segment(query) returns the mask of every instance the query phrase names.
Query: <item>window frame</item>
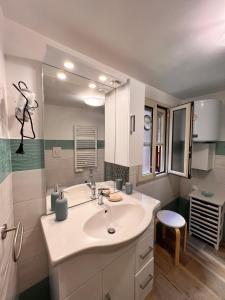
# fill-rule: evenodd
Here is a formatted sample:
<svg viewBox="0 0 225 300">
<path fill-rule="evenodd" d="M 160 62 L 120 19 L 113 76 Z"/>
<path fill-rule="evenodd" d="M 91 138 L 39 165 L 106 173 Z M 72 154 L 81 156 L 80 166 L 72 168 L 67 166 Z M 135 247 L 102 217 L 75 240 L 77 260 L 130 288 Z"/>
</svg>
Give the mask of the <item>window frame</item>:
<svg viewBox="0 0 225 300">
<path fill-rule="evenodd" d="M 138 166 L 137 169 L 137 185 L 143 184 L 156 178 L 159 177 L 167 175 L 167 161 L 168 153 L 167 153 L 169 137 L 168 139 L 168 127 L 169 108 L 166 106 L 151 99 L 147 98 L 145 100 L 145 106 L 152 108 L 153 115 L 152 130 L 152 171 L 150 174 L 144 175 L 142 172 L 142 165 Z M 165 163 L 164 172 L 160 172 L 156 173 L 156 148 L 157 142 L 156 144 L 157 134 L 157 114 L 158 110 L 162 109 L 166 112 L 165 115 L 165 122 L 166 120 L 165 129 Z"/>
</svg>

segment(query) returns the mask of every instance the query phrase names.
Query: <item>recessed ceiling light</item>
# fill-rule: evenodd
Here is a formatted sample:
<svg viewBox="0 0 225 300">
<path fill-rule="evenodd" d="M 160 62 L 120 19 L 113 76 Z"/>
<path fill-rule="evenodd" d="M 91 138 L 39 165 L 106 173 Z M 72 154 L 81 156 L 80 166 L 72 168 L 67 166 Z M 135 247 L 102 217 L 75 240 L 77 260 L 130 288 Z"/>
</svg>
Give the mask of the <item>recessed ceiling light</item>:
<svg viewBox="0 0 225 300">
<path fill-rule="evenodd" d="M 88 97 L 84 99 L 84 102 L 88 105 L 96 107 L 103 106 L 105 102 L 105 98 L 103 97 Z"/>
<path fill-rule="evenodd" d="M 89 88 L 95 89 L 96 88 L 96 84 L 94 83 L 90 83 L 89 86 Z"/>
<path fill-rule="evenodd" d="M 66 74 L 62 72 L 58 72 L 57 74 L 57 78 L 61 80 L 65 80 L 66 78 Z"/>
<path fill-rule="evenodd" d="M 107 80 L 107 77 L 104 75 L 100 75 L 99 78 L 99 80 L 103 82 Z"/>
<path fill-rule="evenodd" d="M 64 67 L 70 70 L 74 68 L 74 64 L 73 63 L 69 61 L 65 61 L 64 63 Z"/>
</svg>

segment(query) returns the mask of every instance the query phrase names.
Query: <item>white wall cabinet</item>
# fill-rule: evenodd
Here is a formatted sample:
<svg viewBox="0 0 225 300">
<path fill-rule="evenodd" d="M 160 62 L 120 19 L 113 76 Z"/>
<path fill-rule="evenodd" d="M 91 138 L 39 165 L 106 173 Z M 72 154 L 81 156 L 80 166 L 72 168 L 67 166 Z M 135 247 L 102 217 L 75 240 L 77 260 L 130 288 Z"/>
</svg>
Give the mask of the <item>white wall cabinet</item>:
<svg viewBox="0 0 225 300">
<path fill-rule="evenodd" d="M 106 97 L 105 110 L 105 160 L 108 162 L 117 164 L 128 167 L 140 165 L 142 164 L 142 159 L 144 127 L 144 116 L 145 94 L 145 84 L 131 78 L 126 84 L 118 88 Z"/>
<path fill-rule="evenodd" d="M 54 300 L 124 300 L 144 300 L 147 294 L 151 291 L 153 282 L 153 270 L 154 266 L 153 249 L 154 224 L 153 222 L 141 236 L 127 244 L 112 248 L 108 247 L 103 249 L 96 250 L 91 250 L 86 253 L 82 253 L 70 258 L 58 265 L 50 268 L 50 275 L 51 297 Z"/>
</svg>

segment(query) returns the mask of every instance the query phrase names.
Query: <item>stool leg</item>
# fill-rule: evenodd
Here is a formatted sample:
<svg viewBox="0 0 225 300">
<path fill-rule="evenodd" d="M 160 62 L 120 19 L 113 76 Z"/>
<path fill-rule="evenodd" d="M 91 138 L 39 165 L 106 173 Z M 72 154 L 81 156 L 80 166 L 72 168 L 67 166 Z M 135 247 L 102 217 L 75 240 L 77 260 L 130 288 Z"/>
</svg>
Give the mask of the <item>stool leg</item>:
<svg viewBox="0 0 225 300">
<path fill-rule="evenodd" d="M 181 229 L 175 228 L 176 239 L 175 254 L 175 265 L 178 265 L 179 264 L 180 250 L 180 230 Z"/>
<path fill-rule="evenodd" d="M 164 241 L 166 237 L 166 226 L 164 225 L 162 225 L 162 237 Z"/>
<path fill-rule="evenodd" d="M 184 248 L 184 252 L 186 252 L 186 248 L 187 238 L 187 223 L 185 223 L 184 230 L 184 243 L 183 248 L 184 246 L 183 250 Z"/>
<path fill-rule="evenodd" d="M 158 218 L 155 218 L 155 222 L 154 235 L 154 241 L 156 244 L 156 237 L 157 231 L 156 228 L 157 230 L 157 225 L 159 221 Z"/>
</svg>

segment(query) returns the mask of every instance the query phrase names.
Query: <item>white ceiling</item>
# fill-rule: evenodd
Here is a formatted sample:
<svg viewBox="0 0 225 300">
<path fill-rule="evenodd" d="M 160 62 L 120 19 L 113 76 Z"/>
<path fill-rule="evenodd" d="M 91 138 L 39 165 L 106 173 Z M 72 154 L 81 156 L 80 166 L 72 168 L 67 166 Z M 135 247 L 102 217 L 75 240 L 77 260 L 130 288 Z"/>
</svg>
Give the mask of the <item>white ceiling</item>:
<svg viewBox="0 0 225 300">
<path fill-rule="evenodd" d="M 0 0 L 5 15 L 9 18 L 70 47 L 145 82 L 163 90 L 177 97 L 186 98 L 208 93 L 221 89 L 225 89 L 225 47 L 221 46 L 221 39 L 223 35 L 225 45 L 225 0 L 115 0 L 111 1 L 101 0 L 69 0 L 65 1 L 45 0 L 22 0 L 18 1 L 12 0 Z"/>
</svg>

